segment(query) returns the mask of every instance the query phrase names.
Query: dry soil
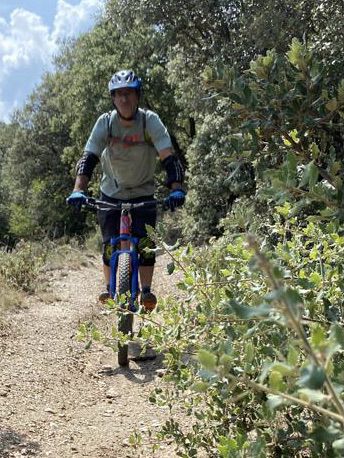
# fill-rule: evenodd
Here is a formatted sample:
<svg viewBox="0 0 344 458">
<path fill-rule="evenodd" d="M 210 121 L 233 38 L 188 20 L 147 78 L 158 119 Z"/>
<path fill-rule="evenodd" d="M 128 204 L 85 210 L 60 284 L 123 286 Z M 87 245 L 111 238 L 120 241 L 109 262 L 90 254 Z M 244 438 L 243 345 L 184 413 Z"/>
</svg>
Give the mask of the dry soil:
<svg viewBox="0 0 344 458">
<path fill-rule="evenodd" d="M 101 345 L 92 346 L 86 351 L 85 344 L 75 339 L 79 324 L 94 318 L 99 321 L 111 319 L 103 314 L 96 298 L 102 287 L 102 276 L 98 259 L 88 265 L 75 269 L 56 269 L 49 272 L 45 294 L 29 296 L 23 307 L 7 315 L 6 322 L 0 332 L 0 457 L 7 458 L 30 457 L 48 457 L 59 458 L 78 457 L 101 458 L 143 457 L 172 458 L 176 456 L 171 445 L 163 444 L 159 451 L 153 453 L 147 429 L 156 430 L 164 421 L 168 412 L 148 402 L 149 394 L 156 384 L 162 383 L 158 373 L 162 364 L 161 357 L 154 361 L 137 363 L 131 362 L 129 368 L 122 368 L 117 365 L 116 354 L 108 348 Z M 160 296 L 166 293 L 173 278 L 168 276 L 165 267 L 167 259 L 161 256 L 158 260 L 155 276 L 155 290 Z M 136 450 L 129 446 L 128 437 L 135 429 L 143 435 L 143 446 Z"/>
</svg>

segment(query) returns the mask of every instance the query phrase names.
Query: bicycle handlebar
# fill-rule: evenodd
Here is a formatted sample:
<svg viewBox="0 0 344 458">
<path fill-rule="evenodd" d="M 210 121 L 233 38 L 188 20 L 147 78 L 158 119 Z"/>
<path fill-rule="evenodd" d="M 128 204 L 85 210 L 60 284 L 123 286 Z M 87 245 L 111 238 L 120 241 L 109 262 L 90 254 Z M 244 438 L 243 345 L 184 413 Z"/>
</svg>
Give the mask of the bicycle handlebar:
<svg viewBox="0 0 344 458">
<path fill-rule="evenodd" d="M 105 210 L 103 211 L 112 210 L 121 210 L 123 209 L 130 210 L 141 207 L 148 206 L 156 206 L 161 205 L 163 210 L 169 209 L 170 207 L 168 198 L 163 199 L 146 201 L 130 203 L 131 202 L 123 202 L 113 203 L 105 201 L 94 199 L 96 198 L 87 197 L 85 202 L 83 206 L 98 210 Z"/>
</svg>

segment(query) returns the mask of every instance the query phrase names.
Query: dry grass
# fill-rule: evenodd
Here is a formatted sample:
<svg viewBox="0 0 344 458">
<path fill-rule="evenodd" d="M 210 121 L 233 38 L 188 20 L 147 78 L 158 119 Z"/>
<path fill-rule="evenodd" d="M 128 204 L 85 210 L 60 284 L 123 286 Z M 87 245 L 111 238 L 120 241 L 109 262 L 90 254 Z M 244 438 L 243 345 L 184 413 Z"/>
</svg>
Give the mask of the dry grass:
<svg viewBox="0 0 344 458">
<path fill-rule="evenodd" d="M 45 264 L 41 272 L 55 270 L 63 268 L 77 269 L 81 266 L 87 266 L 93 263 L 97 256 L 96 254 L 88 251 L 87 252 L 78 246 L 75 247 L 71 245 L 64 245 L 60 246 L 56 246 L 49 254 Z"/>
<path fill-rule="evenodd" d="M 0 276 L 0 321 L 3 313 L 11 308 L 18 307 L 22 304 L 23 300 L 23 293 L 8 285 L 7 285 L 5 281 Z"/>
<path fill-rule="evenodd" d="M 88 266 L 98 263 L 100 258 L 99 254 L 91 250 L 89 246 L 87 250 L 80 245 L 79 240 L 69 240 L 69 243 L 54 243 L 50 241 L 42 241 L 42 244 L 21 242 L 12 252 L 0 251 L 0 259 L 1 263 L 0 274 L 0 323 L 4 316 L 5 312 L 12 308 L 21 306 L 24 300 L 26 295 L 34 293 L 43 300 L 47 302 L 54 302 L 58 300 L 56 294 L 52 294 L 49 290 L 48 286 L 49 280 L 49 272 L 57 270 L 76 270 L 83 266 Z"/>
</svg>

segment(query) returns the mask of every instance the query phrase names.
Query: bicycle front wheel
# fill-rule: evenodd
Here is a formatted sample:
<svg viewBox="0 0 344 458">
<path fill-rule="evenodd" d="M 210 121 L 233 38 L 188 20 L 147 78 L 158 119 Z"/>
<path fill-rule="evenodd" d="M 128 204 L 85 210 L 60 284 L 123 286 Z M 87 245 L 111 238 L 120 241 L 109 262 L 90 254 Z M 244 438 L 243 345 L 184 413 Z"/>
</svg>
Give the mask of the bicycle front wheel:
<svg viewBox="0 0 344 458">
<path fill-rule="evenodd" d="M 126 295 L 126 305 L 128 309 L 130 304 L 131 282 L 131 259 L 129 253 L 120 253 L 118 260 L 118 293 L 121 295 Z M 118 330 L 124 334 L 131 334 L 133 326 L 133 313 L 126 313 L 124 308 L 123 313 L 120 313 L 118 319 Z M 128 365 L 128 346 L 126 343 L 125 345 L 119 344 L 118 347 L 118 362 L 120 366 L 124 366 Z"/>
</svg>

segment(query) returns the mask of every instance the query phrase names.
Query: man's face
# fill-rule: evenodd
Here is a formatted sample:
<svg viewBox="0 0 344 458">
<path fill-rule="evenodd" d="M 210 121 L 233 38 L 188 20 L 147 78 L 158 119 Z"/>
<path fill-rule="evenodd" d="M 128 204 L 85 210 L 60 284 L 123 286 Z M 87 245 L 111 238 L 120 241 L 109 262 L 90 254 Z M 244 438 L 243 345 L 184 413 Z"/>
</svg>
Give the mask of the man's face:
<svg viewBox="0 0 344 458">
<path fill-rule="evenodd" d="M 138 94 L 136 89 L 130 88 L 120 88 L 122 89 L 117 89 L 112 97 L 114 103 L 117 109 L 124 118 L 131 118 L 135 113 L 137 109 L 138 103 Z"/>
</svg>

